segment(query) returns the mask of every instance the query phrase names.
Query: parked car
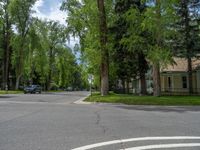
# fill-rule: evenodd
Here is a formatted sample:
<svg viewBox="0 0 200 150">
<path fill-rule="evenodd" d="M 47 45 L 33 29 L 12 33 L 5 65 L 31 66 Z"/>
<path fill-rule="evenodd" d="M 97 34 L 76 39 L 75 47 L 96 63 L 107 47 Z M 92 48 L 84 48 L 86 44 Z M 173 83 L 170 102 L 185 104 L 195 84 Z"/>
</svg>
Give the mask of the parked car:
<svg viewBox="0 0 200 150">
<path fill-rule="evenodd" d="M 27 93 L 32 93 L 30 94 L 35 93 L 41 93 L 41 89 L 42 90 L 41 86 L 37 85 L 32 85 L 25 87 L 24 90 L 25 95 Z"/>
</svg>

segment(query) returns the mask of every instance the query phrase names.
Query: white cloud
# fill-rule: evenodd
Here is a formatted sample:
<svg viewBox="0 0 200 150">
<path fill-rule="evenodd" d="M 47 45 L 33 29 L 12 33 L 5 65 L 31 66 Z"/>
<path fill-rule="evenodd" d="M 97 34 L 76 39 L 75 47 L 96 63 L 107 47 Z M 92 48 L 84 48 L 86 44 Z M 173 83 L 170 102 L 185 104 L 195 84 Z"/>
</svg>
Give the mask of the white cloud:
<svg viewBox="0 0 200 150">
<path fill-rule="evenodd" d="M 75 45 L 80 43 L 80 42 L 79 38 L 70 36 L 70 40 L 68 42 L 68 46 L 73 49 Z"/>
<path fill-rule="evenodd" d="M 36 13 L 36 14 L 40 14 L 41 12 L 40 13 L 39 8 L 43 6 L 44 2 L 44 0 L 37 0 L 35 4 L 32 9 L 37 12 Z"/>
<path fill-rule="evenodd" d="M 44 1 L 46 0 L 38 0 L 33 7 L 32 10 L 36 12 L 33 15 L 33 17 L 38 17 L 39 19 L 46 20 L 50 20 L 57 21 L 64 25 L 67 25 L 66 20 L 67 16 L 67 12 L 60 11 L 60 9 L 61 3 L 57 3 L 56 5 L 50 7 L 50 12 L 43 13 L 45 12 L 43 11 L 42 13 L 41 9 L 44 8 L 45 3 Z M 75 44 L 79 44 L 79 38 L 75 38 L 71 36 L 70 35 L 70 40 L 69 40 L 67 45 L 73 49 L 75 45 Z"/>
<path fill-rule="evenodd" d="M 60 11 L 60 9 L 61 3 L 56 4 L 58 5 L 53 6 L 50 8 L 50 12 L 45 13 L 47 14 L 41 12 L 40 9 L 41 9 L 44 4 L 45 6 L 44 0 L 38 0 L 33 7 L 33 11 L 34 11 L 36 12 L 32 15 L 35 17 L 39 17 L 38 18 L 43 20 L 47 19 L 45 20 L 51 20 L 58 21 L 62 24 L 66 25 L 66 22 L 65 21 L 67 16 L 66 12 L 64 12 Z"/>
<path fill-rule="evenodd" d="M 51 9 L 52 10 L 48 16 L 47 18 L 51 20 L 59 21 L 61 24 L 66 24 L 66 20 L 65 22 L 67 15 L 67 13 L 65 12 L 60 11 L 60 8 L 61 4 L 58 4 L 56 7 Z"/>
</svg>

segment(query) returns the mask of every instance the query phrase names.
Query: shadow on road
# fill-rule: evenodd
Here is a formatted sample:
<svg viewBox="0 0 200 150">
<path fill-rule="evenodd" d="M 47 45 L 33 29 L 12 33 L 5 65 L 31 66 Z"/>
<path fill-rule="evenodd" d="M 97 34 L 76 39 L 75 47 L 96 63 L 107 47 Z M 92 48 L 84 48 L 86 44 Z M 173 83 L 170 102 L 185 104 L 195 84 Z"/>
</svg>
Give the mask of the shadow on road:
<svg viewBox="0 0 200 150">
<path fill-rule="evenodd" d="M 124 106 L 120 105 L 122 106 L 115 106 L 122 109 L 134 110 L 143 111 L 151 111 L 166 112 L 175 112 L 179 113 L 188 112 L 200 112 L 200 106 Z"/>
<path fill-rule="evenodd" d="M 1 96 L 0 97 L 1 98 L 12 98 L 16 96 L 4 95 L 3 95 Z"/>
</svg>

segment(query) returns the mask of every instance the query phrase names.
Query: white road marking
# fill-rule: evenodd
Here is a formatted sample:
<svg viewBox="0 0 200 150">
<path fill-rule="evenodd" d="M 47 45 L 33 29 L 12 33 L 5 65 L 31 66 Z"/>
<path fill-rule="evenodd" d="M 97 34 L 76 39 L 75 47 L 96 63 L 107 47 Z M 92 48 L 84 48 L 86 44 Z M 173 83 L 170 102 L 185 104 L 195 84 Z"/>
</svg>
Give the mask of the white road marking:
<svg viewBox="0 0 200 150">
<path fill-rule="evenodd" d="M 124 149 L 122 150 L 146 150 L 155 149 L 170 148 L 176 148 L 191 147 L 200 147 L 200 143 L 180 143 L 178 144 L 169 144 L 155 145 L 151 145 L 145 146 L 135 147 Z"/>
<path fill-rule="evenodd" d="M 173 137 L 149 137 L 133 138 L 129 139 L 115 140 L 106 142 L 98 143 L 90 145 L 88 145 L 81 147 L 73 149 L 71 150 L 86 150 L 99 147 L 115 144 L 124 143 L 130 142 L 143 141 L 150 141 L 165 140 L 200 140 L 200 137 L 190 136 L 175 136 Z"/>
</svg>

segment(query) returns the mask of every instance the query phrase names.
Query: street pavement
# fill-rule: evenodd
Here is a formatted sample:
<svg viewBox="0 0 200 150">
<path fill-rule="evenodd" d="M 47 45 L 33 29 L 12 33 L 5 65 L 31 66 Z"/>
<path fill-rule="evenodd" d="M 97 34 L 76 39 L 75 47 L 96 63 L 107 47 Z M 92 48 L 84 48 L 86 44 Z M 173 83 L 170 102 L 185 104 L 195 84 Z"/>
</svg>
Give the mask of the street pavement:
<svg viewBox="0 0 200 150">
<path fill-rule="evenodd" d="M 111 104 L 77 104 L 73 103 L 90 94 L 86 92 L 64 92 L 60 93 L 26 94 L 0 95 L 0 150 L 83 150 L 87 149 L 98 150 L 119 150 L 123 149 L 132 150 L 160 149 L 185 150 L 200 150 L 200 107 L 177 107 L 143 106 L 131 106 Z"/>
</svg>

